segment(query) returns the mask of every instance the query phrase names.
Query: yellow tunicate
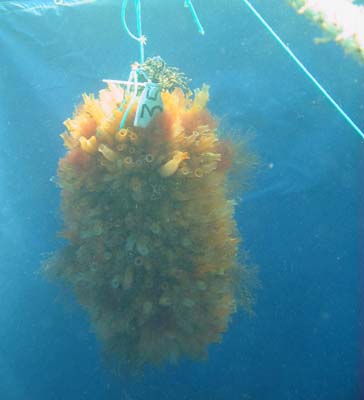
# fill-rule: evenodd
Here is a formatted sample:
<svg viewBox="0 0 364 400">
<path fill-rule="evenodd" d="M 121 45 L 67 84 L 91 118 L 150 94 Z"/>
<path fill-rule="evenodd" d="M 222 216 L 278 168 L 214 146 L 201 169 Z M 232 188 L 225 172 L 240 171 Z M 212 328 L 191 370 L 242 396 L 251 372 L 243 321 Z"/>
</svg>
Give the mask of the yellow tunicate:
<svg viewBox="0 0 364 400">
<path fill-rule="evenodd" d="M 119 144 L 117 144 L 116 147 L 117 150 L 120 151 L 120 152 L 125 150 L 127 146 L 125 145 L 127 144 L 121 143 Z"/>
<path fill-rule="evenodd" d="M 135 256 L 134 263 L 136 266 L 140 266 L 143 265 L 143 258 L 139 256 L 137 256 L 136 258 Z"/>
<path fill-rule="evenodd" d="M 196 168 L 194 172 L 195 177 L 200 178 L 203 176 L 203 172 L 201 168 Z"/>
<path fill-rule="evenodd" d="M 84 101 L 84 109 L 99 125 L 104 120 L 105 116 L 104 112 L 100 104 L 100 101 L 95 99 L 93 94 L 89 95 L 88 95 L 84 93 L 82 97 Z"/>
<path fill-rule="evenodd" d="M 98 127 L 98 130 L 102 132 L 102 136 L 107 140 L 107 142 L 111 144 L 113 141 L 114 131 L 113 127 L 114 123 L 113 120 L 106 120 L 103 124 Z"/>
<path fill-rule="evenodd" d="M 81 135 L 78 124 L 76 123 L 74 119 L 72 119 L 68 118 L 63 124 L 64 124 L 69 132 L 72 136 L 73 137 L 77 139 L 77 138 L 81 136 Z M 84 121 L 87 119 L 84 117 L 77 116 L 75 119 L 77 118 L 79 122 L 80 121 Z"/>
<path fill-rule="evenodd" d="M 97 144 L 97 140 L 95 136 L 90 137 L 92 138 L 86 139 L 85 137 L 81 136 L 79 139 L 79 140 L 81 147 L 82 150 L 90 154 L 93 154 L 97 152 L 98 148 Z"/>
<path fill-rule="evenodd" d="M 124 166 L 128 167 L 132 167 L 133 163 L 133 161 L 132 157 L 128 156 L 123 159 Z"/>
<path fill-rule="evenodd" d="M 206 161 L 213 162 L 221 161 L 221 154 L 217 153 L 209 152 L 205 152 L 204 154 L 203 152 L 203 157 Z"/>
<path fill-rule="evenodd" d="M 188 152 L 176 151 L 172 159 L 160 167 L 159 172 L 162 177 L 168 177 L 173 175 L 177 170 L 181 162 L 189 158 Z"/>
<path fill-rule="evenodd" d="M 130 185 L 133 192 L 140 192 L 142 187 L 141 180 L 137 177 L 133 177 L 131 180 Z"/>
<path fill-rule="evenodd" d="M 108 89 L 112 95 L 113 98 L 115 102 L 119 104 L 120 103 L 122 102 L 125 96 L 124 89 L 123 89 L 118 85 L 114 83 L 108 82 L 107 85 L 108 85 Z"/>
<path fill-rule="evenodd" d="M 116 161 L 116 165 L 118 169 L 122 169 L 123 167 L 123 166 L 124 163 L 122 159 L 119 159 Z"/>
<path fill-rule="evenodd" d="M 182 176 L 183 175 L 188 175 L 190 172 L 189 168 L 187 166 L 183 166 L 181 169 Z"/>
<path fill-rule="evenodd" d="M 66 132 L 65 132 L 60 135 L 60 136 L 63 140 L 64 144 L 66 148 L 71 149 L 74 147 L 77 142 L 77 140 L 75 139 Z"/>
<path fill-rule="evenodd" d="M 113 150 L 104 144 L 100 144 L 98 148 L 98 151 L 101 152 L 106 159 L 112 162 L 116 160 L 118 156 L 118 154 Z"/>
<path fill-rule="evenodd" d="M 200 110 L 204 109 L 209 99 L 209 86 L 205 84 L 204 83 L 202 87 L 199 91 L 199 89 L 195 90 L 195 95 L 192 107 L 194 109 Z"/>
<path fill-rule="evenodd" d="M 149 254 L 149 249 L 147 243 L 146 238 L 143 237 L 139 239 L 138 240 L 136 244 L 136 248 L 138 252 L 141 256 L 145 256 Z"/>
<path fill-rule="evenodd" d="M 120 282 L 121 284 L 120 278 L 117 276 L 115 276 L 111 281 L 110 283 L 112 288 L 114 289 L 118 289 L 120 286 Z"/>
<path fill-rule="evenodd" d="M 133 284 L 134 277 L 133 276 L 133 272 L 131 268 L 129 267 L 126 271 L 122 281 L 122 288 L 125 290 L 127 290 L 131 288 Z"/>
<path fill-rule="evenodd" d="M 209 151 L 214 145 L 217 141 L 216 136 L 211 133 L 212 132 L 208 132 L 204 134 L 206 135 L 201 136 L 198 141 L 195 142 L 196 146 L 198 147 L 198 151 L 202 153 L 204 157 L 210 157 L 209 153 L 210 154 L 219 154 L 217 153 L 210 153 Z M 203 126 L 198 129 L 203 129 Z"/>
<path fill-rule="evenodd" d="M 185 143 L 189 146 L 195 143 L 197 139 L 200 135 L 201 134 L 197 131 L 193 131 L 193 133 L 191 135 L 187 136 L 185 136 L 184 141 L 185 139 Z"/>
<path fill-rule="evenodd" d="M 108 116 L 111 115 L 116 106 L 116 102 L 112 95 L 112 93 L 108 90 L 104 89 L 99 91 L 99 94 L 100 104 L 103 110 Z"/>
<path fill-rule="evenodd" d="M 158 223 L 154 222 L 150 225 L 150 229 L 154 234 L 159 235 L 161 233 L 161 229 Z"/>
<path fill-rule="evenodd" d="M 65 125 L 68 131 L 72 131 L 74 128 L 74 124 L 72 120 L 73 119 L 67 118 L 69 119 L 65 120 L 63 124 Z"/>
<path fill-rule="evenodd" d="M 145 159 L 146 162 L 148 163 L 152 163 L 154 160 L 154 156 L 151 154 L 146 154 Z"/>
<path fill-rule="evenodd" d="M 217 166 L 217 162 L 213 162 L 203 165 L 202 169 L 202 173 L 205 174 L 209 174 L 215 170 L 216 170 Z"/>
<path fill-rule="evenodd" d="M 118 131 L 115 135 L 115 139 L 120 142 L 122 142 L 127 138 L 128 134 L 128 130 L 126 129 L 122 129 Z"/>
<path fill-rule="evenodd" d="M 131 142 L 136 143 L 138 142 L 138 135 L 134 132 L 130 132 L 130 133 L 129 137 Z"/>
</svg>

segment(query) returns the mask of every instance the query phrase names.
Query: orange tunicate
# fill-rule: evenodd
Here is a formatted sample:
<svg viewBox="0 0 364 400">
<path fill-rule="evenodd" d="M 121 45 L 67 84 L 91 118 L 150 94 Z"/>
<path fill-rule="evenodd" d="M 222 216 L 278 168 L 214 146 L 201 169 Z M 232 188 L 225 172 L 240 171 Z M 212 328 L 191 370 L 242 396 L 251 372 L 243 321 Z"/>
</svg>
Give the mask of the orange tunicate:
<svg viewBox="0 0 364 400">
<path fill-rule="evenodd" d="M 204 359 L 210 344 L 219 341 L 226 330 L 239 298 L 246 306 L 251 304 L 248 268 L 239 261 L 239 237 L 234 218 L 234 209 L 228 177 L 233 165 L 249 166 L 249 155 L 218 135 L 217 121 L 207 109 L 208 87 L 204 86 L 192 96 L 179 88 L 172 91 L 162 91 L 163 111 L 145 128 L 133 126 L 138 101 L 131 107 L 123 128 L 119 126 L 124 112 L 119 110 L 120 101 L 129 102 L 120 88 L 112 85 L 102 91 L 100 97 L 84 96 L 84 103 L 65 124 L 68 130 L 62 137 L 68 150 L 64 158 L 59 162 L 58 181 L 62 191 L 63 231 L 67 233 L 68 245 L 44 264 L 46 272 L 62 279 L 73 288 L 79 301 L 88 313 L 93 327 L 105 350 L 121 364 L 130 368 L 140 369 L 147 364 L 157 365 L 176 361 L 180 358 Z"/>
<path fill-rule="evenodd" d="M 63 123 L 69 131 L 69 132 L 73 137 L 78 138 L 81 136 L 83 136 L 88 139 L 96 133 L 97 124 L 95 120 L 87 114 L 83 115 L 80 110 L 73 120 L 67 120 Z"/>
<path fill-rule="evenodd" d="M 82 169 L 87 167 L 89 163 L 90 159 L 90 157 L 88 153 L 83 151 L 79 148 L 75 148 L 70 151 L 67 154 L 64 159 L 60 160 L 61 161 L 60 165 L 66 167 L 67 165 L 72 166 L 74 166 Z"/>
</svg>

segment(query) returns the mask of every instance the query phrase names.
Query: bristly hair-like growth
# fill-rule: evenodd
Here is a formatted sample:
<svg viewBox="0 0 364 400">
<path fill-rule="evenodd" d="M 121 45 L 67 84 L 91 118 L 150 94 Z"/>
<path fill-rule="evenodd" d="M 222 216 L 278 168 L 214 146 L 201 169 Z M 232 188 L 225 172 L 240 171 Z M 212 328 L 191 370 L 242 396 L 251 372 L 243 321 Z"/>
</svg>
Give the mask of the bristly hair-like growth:
<svg viewBox="0 0 364 400">
<path fill-rule="evenodd" d="M 157 58 L 146 61 L 146 68 L 152 79 L 162 84 L 163 111 L 144 129 L 133 125 L 137 104 L 133 105 L 122 129 L 120 125 L 123 114 L 120 106 L 128 95 L 121 87 L 113 84 L 101 91 L 98 97 L 84 95 L 82 104 L 65 124 L 67 131 L 61 135 L 68 152 L 59 162 L 58 174 L 61 191 L 64 222 L 63 236 L 68 242 L 67 247 L 43 264 L 46 274 L 62 280 L 73 288 L 79 301 L 89 314 L 93 328 L 107 353 L 129 369 L 140 369 L 146 364 L 158 364 L 177 361 L 182 357 L 205 359 L 209 345 L 220 341 L 237 307 L 241 305 L 250 310 L 253 300 L 250 289 L 250 276 L 245 265 L 238 257 L 240 240 L 234 217 L 234 202 L 228 187 L 228 175 L 237 159 L 242 169 L 246 169 L 251 159 L 243 150 L 218 136 L 218 121 L 212 117 L 206 106 L 209 97 L 207 84 L 190 95 L 186 77 Z"/>
<path fill-rule="evenodd" d="M 161 57 L 157 56 L 149 58 L 142 64 L 141 68 L 152 82 L 157 83 L 161 86 L 162 90 L 168 91 L 172 91 L 177 87 L 181 89 L 185 92 L 191 92 L 191 91 L 188 85 L 190 81 L 185 75 L 184 73 L 180 72 L 178 68 L 173 67 L 169 67 Z"/>
</svg>

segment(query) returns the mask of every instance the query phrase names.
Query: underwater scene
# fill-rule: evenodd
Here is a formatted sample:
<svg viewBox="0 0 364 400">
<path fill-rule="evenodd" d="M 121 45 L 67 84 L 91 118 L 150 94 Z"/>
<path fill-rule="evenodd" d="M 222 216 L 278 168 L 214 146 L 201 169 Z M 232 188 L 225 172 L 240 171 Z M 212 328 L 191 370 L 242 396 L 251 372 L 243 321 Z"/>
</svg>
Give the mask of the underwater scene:
<svg viewBox="0 0 364 400">
<path fill-rule="evenodd" d="M 4 0 L 0 2 L 0 246 L 0 400 L 364 400 L 364 0 Z"/>
</svg>

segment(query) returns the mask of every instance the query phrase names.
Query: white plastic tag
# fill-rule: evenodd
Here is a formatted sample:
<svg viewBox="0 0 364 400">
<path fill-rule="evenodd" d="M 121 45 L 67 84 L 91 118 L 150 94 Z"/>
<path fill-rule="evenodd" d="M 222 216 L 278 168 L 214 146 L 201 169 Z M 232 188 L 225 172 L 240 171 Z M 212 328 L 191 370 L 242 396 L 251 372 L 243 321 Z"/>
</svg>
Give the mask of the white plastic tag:
<svg viewBox="0 0 364 400">
<path fill-rule="evenodd" d="M 160 94 L 161 90 L 160 85 L 153 83 L 148 83 L 145 87 L 141 95 L 135 116 L 134 122 L 134 126 L 146 128 L 150 122 L 154 119 L 156 115 L 163 111 L 163 105 Z"/>
</svg>

